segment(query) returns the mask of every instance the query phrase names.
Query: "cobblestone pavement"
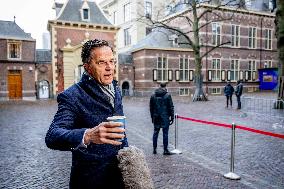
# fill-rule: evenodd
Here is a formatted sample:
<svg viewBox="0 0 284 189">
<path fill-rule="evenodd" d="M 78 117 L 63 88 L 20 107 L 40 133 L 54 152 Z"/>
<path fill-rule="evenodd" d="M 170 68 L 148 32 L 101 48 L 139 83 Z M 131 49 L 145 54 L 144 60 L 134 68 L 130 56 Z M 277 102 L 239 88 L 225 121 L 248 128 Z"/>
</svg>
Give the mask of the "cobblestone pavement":
<svg viewBox="0 0 284 189">
<path fill-rule="evenodd" d="M 167 189 L 208 188 L 284 188 L 284 140 L 241 130 L 236 130 L 235 173 L 240 176 L 241 180 L 236 181 L 225 179 L 223 175 L 229 172 L 230 162 L 230 150 L 231 130 L 223 127 L 218 127 L 185 121 L 179 119 L 178 130 L 179 134 L 178 147 L 183 153 L 179 155 L 167 156 L 162 155 L 162 133 L 160 133 L 158 155 L 152 155 L 152 139 L 153 128 L 150 118 L 148 106 L 149 98 L 124 98 L 124 108 L 127 119 L 127 134 L 130 145 L 134 145 L 144 150 L 147 162 L 151 170 L 155 188 Z M 45 189 L 68 188 L 69 177 L 71 162 L 71 153 L 51 150 L 46 147 L 44 141 L 44 137 L 58 105 L 54 99 L 44 101 L 0 101 L 0 188 L 41 188 Z M 211 97 L 209 102 L 192 102 L 188 99 L 180 98 L 174 98 L 175 109 L 178 114 L 182 116 L 229 124 L 233 122 L 240 125 L 277 133 L 284 134 L 284 120 L 274 120 L 267 116 L 248 114 L 243 111 L 238 111 L 233 108 L 225 109 L 225 97 Z M 170 148 L 174 149 L 174 126 L 170 127 Z M 267 98 L 274 98 L 275 94 L 267 93 L 260 93 Z"/>
</svg>

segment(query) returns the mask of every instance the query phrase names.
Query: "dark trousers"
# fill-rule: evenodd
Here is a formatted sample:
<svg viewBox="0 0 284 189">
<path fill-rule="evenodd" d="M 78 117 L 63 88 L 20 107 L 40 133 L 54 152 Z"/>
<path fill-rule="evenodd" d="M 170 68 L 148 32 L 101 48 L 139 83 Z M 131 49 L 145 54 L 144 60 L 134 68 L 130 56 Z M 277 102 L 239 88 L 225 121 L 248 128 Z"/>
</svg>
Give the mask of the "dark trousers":
<svg viewBox="0 0 284 189">
<path fill-rule="evenodd" d="M 229 102 L 230 100 L 230 106 L 232 106 L 232 95 L 227 95 L 226 97 L 227 101 L 226 102 L 228 108 Z"/>
<path fill-rule="evenodd" d="M 168 148 L 168 136 L 169 126 L 164 127 L 162 128 L 163 132 L 163 142 L 164 150 L 167 150 Z M 157 148 L 158 134 L 159 136 L 160 127 L 154 127 L 153 142 L 153 148 L 155 149 Z"/>
<path fill-rule="evenodd" d="M 236 98 L 237 96 L 238 109 L 241 109 L 241 96 L 237 95 Z"/>
</svg>

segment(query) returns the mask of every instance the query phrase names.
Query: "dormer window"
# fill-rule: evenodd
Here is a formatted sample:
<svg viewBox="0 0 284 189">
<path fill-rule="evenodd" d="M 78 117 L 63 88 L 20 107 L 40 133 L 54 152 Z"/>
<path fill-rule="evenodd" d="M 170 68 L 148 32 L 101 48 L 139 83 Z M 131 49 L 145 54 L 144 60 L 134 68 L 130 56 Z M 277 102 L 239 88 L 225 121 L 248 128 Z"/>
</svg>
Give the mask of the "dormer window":
<svg viewBox="0 0 284 189">
<path fill-rule="evenodd" d="M 89 9 L 83 9 L 83 20 L 88 20 L 89 18 Z"/>
<path fill-rule="evenodd" d="M 84 1 L 84 2 L 81 8 L 81 17 L 82 21 L 90 21 L 90 11 L 87 1 Z"/>
<path fill-rule="evenodd" d="M 172 41 L 173 45 L 173 47 L 177 47 L 178 45 L 178 36 L 175 34 L 169 36 L 169 40 Z"/>
</svg>

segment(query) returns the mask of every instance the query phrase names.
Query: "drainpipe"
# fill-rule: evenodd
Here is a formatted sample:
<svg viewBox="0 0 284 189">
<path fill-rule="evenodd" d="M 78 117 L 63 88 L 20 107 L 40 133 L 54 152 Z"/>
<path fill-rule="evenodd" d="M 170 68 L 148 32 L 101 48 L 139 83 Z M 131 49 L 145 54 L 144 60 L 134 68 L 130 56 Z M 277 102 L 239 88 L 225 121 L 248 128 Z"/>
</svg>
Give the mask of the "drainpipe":
<svg viewBox="0 0 284 189">
<path fill-rule="evenodd" d="M 263 17 L 260 17 L 260 22 L 261 20 L 260 27 L 261 27 L 260 34 L 261 38 L 260 36 L 260 53 L 259 51 L 260 55 L 260 61 L 259 59 L 260 63 L 260 68 L 264 67 L 262 65 L 262 49 L 263 47 L 262 43 L 263 39 L 262 41 L 263 37 Z"/>
<path fill-rule="evenodd" d="M 206 82 L 207 80 L 206 85 L 206 92 L 208 95 L 208 53 L 206 56 L 206 72 L 205 70 L 206 78 Z M 208 51 L 208 24 L 206 26 L 206 54 Z M 208 23 L 208 17 L 208 13 L 206 13 L 206 23 Z"/>
</svg>

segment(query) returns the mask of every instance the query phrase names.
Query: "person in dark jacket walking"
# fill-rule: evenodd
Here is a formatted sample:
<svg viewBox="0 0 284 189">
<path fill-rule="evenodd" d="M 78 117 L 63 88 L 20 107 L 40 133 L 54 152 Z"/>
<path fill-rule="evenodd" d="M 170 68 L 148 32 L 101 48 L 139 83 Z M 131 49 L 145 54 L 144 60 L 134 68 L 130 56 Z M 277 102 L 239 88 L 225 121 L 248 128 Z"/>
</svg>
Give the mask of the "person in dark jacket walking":
<svg viewBox="0 0 284 189">
<path fill-rule="evenodd" d="M 235 93 L 235 94 L 237 98 L 237 101 L 238 105 L 237 109 L 241 109 L 241 97 L 243 89 L 243 85 L 240 79 L 239 81 L 238 79 L 236 88 Z"/>
<path fill-rule="evenodd" d="M 173 124 L 174 118 L 174 107 L 171 96 L 167 91 L 165 83 L 160 83 L 160 88 L 156 89 L 154 94 L 151 96 L 150 101 L 150 112 L 152 120 L 153 125 L 154 124 L 153 145 L 153 153 L 156 154 L 157 152 L 157 142 L 160 129 L 162 128 L 163 132 L 163 139 L 164 155 L 170 155 L 174 154 L 172 153 L 168 150 L 168 137 L 169 125 Z"/>
<path fill-rule="evenodd" d="M 123 189 L 124 185 L 122 175 L 118 166 L 118 161 L 116 157 L 119 150 L 128 145 L 125 135 L 125 129 L 118 127 L 123 124 L 116 122 L 107 122 L 107 118 L 114 115 L 124 115 L 121 94 L 117 82 L 113 80 L 115 65 L 115 61 L 112 49 L 106 40 L 88 40 L 83 46 L 81 56 L 85 71 L 79 83 L 73 85 L 58 95 L 57 99 L 58 103 L 58 109 L 47 133 L 45 138 L 46 146 L 52 149 L 72 152 L 72 163 L 69 187 L 72 189 L 83 189 L 94 188 L 99 189 L 110 188 Z M 119 142 L 117 139 L 123 139 Z"/>
<path fill-rule="evenodd" d="M 224 88 L 224 94 L 226 97 L 226 107 L 228 108 L 229 102 L 230 100 L 230 105 L 232 108 L 232 96 L 234 92 L 234 88 L 233 87 L 230 83 L 231 82 L 227 82 L 226 86 Z"/>
</svg>

